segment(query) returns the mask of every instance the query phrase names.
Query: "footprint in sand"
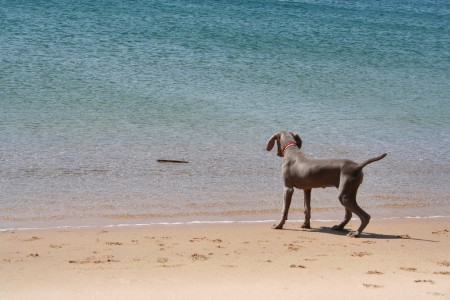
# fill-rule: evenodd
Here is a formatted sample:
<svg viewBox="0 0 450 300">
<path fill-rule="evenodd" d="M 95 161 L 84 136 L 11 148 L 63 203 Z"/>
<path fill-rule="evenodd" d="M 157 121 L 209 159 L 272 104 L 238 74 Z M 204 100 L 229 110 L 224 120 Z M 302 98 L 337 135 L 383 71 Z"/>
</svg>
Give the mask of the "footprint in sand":
<svg viewBox="0 0 450 300">
<path fill-rule="evenodd" d="M 432 232 L 432 234 L 438 235 L 442 235 L 450 233 L 449 232 L 449 230 L 445 229 L 443 230 L 441 230 Z"/>
<path fill-rule="evenodd" d="M 307 268 L 303 265 L 300 265 L 292 264 L 291 263 L 290 268 L 298 268 L 302 269 Z"/>
<path fill-rule="evenodd" d="M 407 235 L 409 234 L 406 234 L 402 235 L 397 236 L 402 239 L 411 239 L 411 236 Z"/>
<path fill-rule="evenodd" d="M 369 241 L 371 240 L 367 241 L 363 241 L 362 243 L 369 244 L 374 244 L 377 242 L 373 241 Z"/>
<path fill-rule="evenodd" d="M 416 272 L 417 270 L 417 268 L 409 267 L 400 267 L 401 270 L 411 272 Z"/>
<path fill-rule="evenodd" d="M 29 239 L 23 240 L 23 242 L 29 242 L 39 240 L 43 238 L 37 236 L 33 236 Z"/>
<path fill-rule="evenodd" d="M 432 274 L 443 275 L 450 275 L 450 272 L 446 271 L 438 271 L 440 272 L 435 272 Z"/>
<path fill-rule="evenodd" d="M 436 283 L 432 280 L 416 280 L 413 282 L 418 283 L 427 283 L 434 284 Z"/>
<path fill-rule="evenodd" d="M 193 238 L 188 241 L 192 242 L 198 242 L 208 239 L 205 237 L 201 237 L 203 238 Z"/>
<path fill-rule="evenodd" d="M 308 261 L 317 261 L 317 259 L 306 258 L 303 260 Z"/>
<path fill-rule="evenodd" d="M 373 254 L 372 253 L 364 251 L 360 252 L 354 252 L 350 255 L 352 256 L 359 257 L 369 256 Z"/>
<path fill-rule="evenodd" d="M 442 262 L 438 262 L 437 264 L 442 266 L 449 267 L 450 267 L 450 262 L 448 261 L 440 261 Z"/>
<path fill-rule="evenodd" d="M 301 246 L 295 245 L 292 243 L 288 244 L 285 244 L 285 246 L 287 246 L 288 251 L 297 251 L 301 248 L 299 247 Z"/>
<path fill-rule="evenodd" d="M 363 286 L 369 288 L 381 288 L 384 287 L 380 285 L 370 284 L 363 283 Z"/>
<path fill-rule="evenodd" d="M 4 262 L 10 263 L 14 263 L 23 262 L 23 259 L 15 258 L 11 258 L 7 259 L 3 259 Z"/>
<path fill-rule="evenodd" d="M 119 260 L 115 259 L 114 256 L 108 256 L 101 258 L 100 259 L 93 256 L 89 257 L 88 257 L 83 260 L 69 260 L 69 263 L 72 264 L 91 264 L 91 263 L 95 264 L 110 263 L 115 262 L 119 262 Z"/>
<path fill-rule="evenodd" d="M 199 253 L 195 253 L 191 255 L 192 262 L 193 261 L 205 261 L 209 258 L 204 255 L 198 254 Z"/>
<path fill-rule="evenodd" d="M 106 245 L 112 245 L 119 246 L 123 244 L 120 242 L 105 242 Z"/>
<path fill-rule="evenodd" d="M 168 262 L 169 260 L 169 259 L 164 257 L 162 258 L 157 258 L 157 262 L 163 264 Z"/>
<path fill-rule="evenodd" d="M 373 270 L 369 271 L 368 270 L 367 274 L 374 275 L 382 275 L 383 273 L 379 271 Z"/>
</svg>

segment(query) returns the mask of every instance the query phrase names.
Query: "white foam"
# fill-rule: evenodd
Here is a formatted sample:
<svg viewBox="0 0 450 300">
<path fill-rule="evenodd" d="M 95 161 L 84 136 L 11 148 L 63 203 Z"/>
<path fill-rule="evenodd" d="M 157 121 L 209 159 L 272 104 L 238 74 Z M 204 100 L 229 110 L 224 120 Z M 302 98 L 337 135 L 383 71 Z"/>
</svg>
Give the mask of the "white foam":
<svg viewBox="0 0 450 300">
<path fill-rule="evenodd" d="M 177 222 L 156 222 L 132 224 L 120 224 L 98 225 L 86 225 L 66 226 L 44 227 L 28 227 L 6 228 L 0 229 L 0 232 L 15 231 L 49 230 L 74 229 L 104 228 L 112 228 L 135 227 L 167 226 L 193 225 L 212 224 L 247 224 L 270 223 L 276 222 L 279 220 L 240 220 L 236 221 L 228 220 L 208 221 L 196 220 L 195 221 Z M 450 216 L 438 215 L 434 216 L 417 216 L 395 217 L 374 218 L 371 220 L 384 220 L 407 219 L 431 219 L 450 218 Z M 327 219 L 313 219 L 312 222 L 338 222 L 341 220 Z M 304 220 L 289 220 L 290 223 L 300 223 Z M 360 220 L 357 218 L 351 218 L 355 221 Z"/>
</svg>

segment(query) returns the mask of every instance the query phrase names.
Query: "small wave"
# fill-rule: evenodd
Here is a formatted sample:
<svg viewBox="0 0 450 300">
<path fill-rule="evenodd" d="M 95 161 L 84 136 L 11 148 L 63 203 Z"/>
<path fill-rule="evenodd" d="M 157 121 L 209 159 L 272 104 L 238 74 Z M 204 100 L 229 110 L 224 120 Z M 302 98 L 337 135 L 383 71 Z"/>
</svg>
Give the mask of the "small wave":
<svg viewBox="0 0 450 300">
<path fill-rule="evenodd" d="M 15 231 L 49 230 L 74 229 L 108 228 L 140 227 L 163 226 L 168 226 L 211 225 L 218 224 L 216 225 L 237 224 L 249 224 L 272 223 L 279 221 L 277 220 L 239 220 L 237 221 L 227 220 L 207 221 L 199 220 L 194 221 L 178 222 L 155 222 L 135 224 L 131 223 L 127 224 L 94 225 L 61 226 L 49 227 L 40 227 L 6 228 L 0 229 L 0 232 Z M 378 220 L 423 219 L 435 219 L 450 218 L 450 216 L 440 215 L 434 216 L 417 216 L 395 217 L 372 218 L 374 221 Z M 338 222 L 341 220 L 331 219 L 313 219 L 312 222 Z M 290 223 L 300 223 L 304 220 L 289 220 Z M 359 220 L 358 218 L 352 218 L 353 222 Z"/>
</svg>

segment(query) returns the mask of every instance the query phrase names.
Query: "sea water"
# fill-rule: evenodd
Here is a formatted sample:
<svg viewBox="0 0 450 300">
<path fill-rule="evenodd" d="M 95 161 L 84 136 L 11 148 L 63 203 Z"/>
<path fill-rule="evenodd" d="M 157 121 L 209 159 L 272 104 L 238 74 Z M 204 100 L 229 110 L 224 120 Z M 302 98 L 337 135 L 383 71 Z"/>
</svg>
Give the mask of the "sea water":
<svg viewBox="0 0 450 300">
<path fill-rule="evenodd" d="M 446 0 L 343 1 L 321 0 L 230 0 L 12 1 L 2 0 L 0 4 L 0 229 L 12 228 L 201 222 L 260 221 L 278 218 L 282 202 L 281 159 L 264 149 L 268 140 L 276 131 L 287 130 L 299 133 L 303 140 L 303 151 L 310 157 L 345 158 L 360 161 L 387 152 L 386 158 L 364 168 L 365 178 L 358 195 L 358 203 L 375 218 L 450 216 L 450 3 Z M 312 190 L 313 219 L 340 220 L 344 214 L 335 189 Z M 291 219 L 302 219 L 302 191 L 294 192 Z M 157 163 L 158 159 L 186 160 L 186 164 Z"/>
</svg>

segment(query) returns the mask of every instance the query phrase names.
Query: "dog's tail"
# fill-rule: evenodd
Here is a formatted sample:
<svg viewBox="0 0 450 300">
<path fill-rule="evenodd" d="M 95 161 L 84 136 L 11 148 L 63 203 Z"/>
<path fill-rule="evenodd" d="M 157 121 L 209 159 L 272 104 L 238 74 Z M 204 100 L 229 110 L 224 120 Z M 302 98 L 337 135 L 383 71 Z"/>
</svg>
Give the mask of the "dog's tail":
<svg viewBox="0 0 450 300">
<path fill-rule="evenodd" d="M 360 164 L 359 167 L 359 169 L 361 169 L 365 167 L 367 165 L 371 163 L 375 162 L 384 158 L 387 154 L 388 153 L 384 153 L 379 156 L 368 159 Z"/>
</svg>

